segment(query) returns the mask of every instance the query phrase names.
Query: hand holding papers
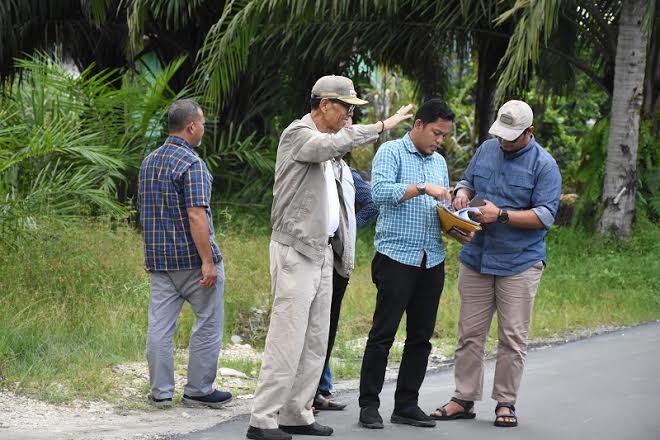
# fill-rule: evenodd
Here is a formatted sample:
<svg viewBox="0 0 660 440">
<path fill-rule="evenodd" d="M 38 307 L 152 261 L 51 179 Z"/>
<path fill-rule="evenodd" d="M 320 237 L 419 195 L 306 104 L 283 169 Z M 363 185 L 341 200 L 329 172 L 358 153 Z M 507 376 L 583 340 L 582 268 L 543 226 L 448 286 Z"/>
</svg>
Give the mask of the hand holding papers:
<svg viewBox="0 0 660 440">
<path fill-rule="evenodd" d="M 480 231 L 481 227 L 479 223 L 470 219 L 468 213 L 473 212 L 480 213 L 479 209 L 475 207 L 469 207 L 454 211 L 442 204 L 438 203 L 436 207 L 442 230 L 447 233 L 454 228 L 464 234 L 469 234 L 473 232 Z"/>
</svg>

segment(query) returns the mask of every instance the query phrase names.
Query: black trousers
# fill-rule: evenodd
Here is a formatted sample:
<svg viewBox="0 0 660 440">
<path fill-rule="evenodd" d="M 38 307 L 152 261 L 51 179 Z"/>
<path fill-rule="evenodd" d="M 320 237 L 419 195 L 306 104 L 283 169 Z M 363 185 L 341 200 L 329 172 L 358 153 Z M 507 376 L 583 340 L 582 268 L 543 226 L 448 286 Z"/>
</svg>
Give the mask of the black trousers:
<svg viewBox="0 0 660 440">
<path fill-rule="evenodd" d="M 328 366 L 336 337 L 341 308 L 341 304 L 348 285 L 349 279 L 341 276 L 337 271 L 333 269 L 333 286 L 331 307 L 330 316 L 329 337 L 326 358 L 325 357 L 324 371 Z"/>
<path fill-rule="evenodd" d="M 372 261 L 372 279 L 378 290 L 373 322 L 366 346 L 361 369 L 359 407 L 380 407 L 379 395 L 382 389 L 389 353 L 404 311 L 407 315 L 406 338 L 398 376 L 395 398 L 395 409 L 401 409 L 417 405 L 420 387 L 424 379 L 431 347 L 430 339 L 434 330 L 439 302 L 444 283 L 444 263 L 429 269 L 425 268 L 426 255 L 420 267 L 405 265 L 377 252 Z"/>
</svg>

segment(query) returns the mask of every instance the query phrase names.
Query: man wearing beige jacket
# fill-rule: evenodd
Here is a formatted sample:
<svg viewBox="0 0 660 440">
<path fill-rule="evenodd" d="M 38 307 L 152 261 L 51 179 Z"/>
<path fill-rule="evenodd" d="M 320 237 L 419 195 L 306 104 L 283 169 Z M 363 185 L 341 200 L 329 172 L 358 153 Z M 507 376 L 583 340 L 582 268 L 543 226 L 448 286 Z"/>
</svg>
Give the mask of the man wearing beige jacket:
<svg viewBox="0 0 660 440">
<path fill-rule="evenodd" d="M 409 113 L 411 106 L 405 106 L 388 119 L 368 125 L 354 125 L 344 128 L 355 107 L 367 103 L 357 97 L 352 81 L 344 77 L 331 75 L 320 78 L 313 87 L 311 95 L 311 112 L 288 126 L 281 135 L 277 155 L 271 217 L 273 231 L 270 244 L 270 268 L 273 303 L 261 370 L 257 385 L 247 438 L 259 440 L 289 440 L 292 434 L 330 436 L 334 430 L 315 422 L 312 403 L 323 367 L 328 340 L 334 254 L 340 255 L 341 264 L 353 264 L 344 256 L 343 245 L 347 226 L 343 224 L 336 183 L 330 160 L 351 151 L 354 147 L 375 142 L 380 133 L 411 117 Z"/>
</svg>

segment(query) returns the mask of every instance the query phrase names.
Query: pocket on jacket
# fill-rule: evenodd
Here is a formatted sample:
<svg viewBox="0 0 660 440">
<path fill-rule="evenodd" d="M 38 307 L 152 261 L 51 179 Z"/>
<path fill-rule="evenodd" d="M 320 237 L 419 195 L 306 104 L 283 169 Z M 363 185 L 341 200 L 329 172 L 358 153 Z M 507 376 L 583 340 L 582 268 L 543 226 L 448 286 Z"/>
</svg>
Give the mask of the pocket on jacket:
<svg viewBox="0 0 660 440">
<path fill-rule="evenodd" d="M 518 208 L 526 208 L 530 207 L 532 194 L 533 192 L 535 183 L 533 175 L 519 174 L 508 175 L 506 179 L 510 190 L 511 197 Z"/>
<path fill-rule="evenodd" d="M 492 189 L 493 185 L 491 179 L 492 173 L 492 169 L 482 166 L 476 166 L 473 173 L 473 184 L 475 193 L 479 194 L 483 196 L 489 194 Z"/>
</svg>

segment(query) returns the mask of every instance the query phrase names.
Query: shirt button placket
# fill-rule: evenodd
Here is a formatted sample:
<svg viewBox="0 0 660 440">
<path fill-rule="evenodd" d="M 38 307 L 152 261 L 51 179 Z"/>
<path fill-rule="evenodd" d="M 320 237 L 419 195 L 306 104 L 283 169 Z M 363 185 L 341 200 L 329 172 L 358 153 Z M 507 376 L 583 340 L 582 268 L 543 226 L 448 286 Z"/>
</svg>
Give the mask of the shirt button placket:
<svg viewBox="0 0 660 440">
<path fill-rule="evenodd" d="M 426 252 L 428 236 L 428 219 L 426 214 L 427 206 L 427 198 L 423 196 L 422 205 L 422 210 L 423 208 L 422 216 L 424 220 L 424 224 L 422 246 L 422 259 L 425 252 L 427 255 L 427 265 L 428 263 L 428 253 Z M 421 160 L 422 182 L 427 182 L 426 169 L 426 158 L 422 157 Z"/>
</svg>

